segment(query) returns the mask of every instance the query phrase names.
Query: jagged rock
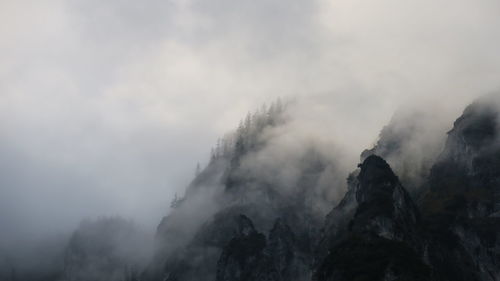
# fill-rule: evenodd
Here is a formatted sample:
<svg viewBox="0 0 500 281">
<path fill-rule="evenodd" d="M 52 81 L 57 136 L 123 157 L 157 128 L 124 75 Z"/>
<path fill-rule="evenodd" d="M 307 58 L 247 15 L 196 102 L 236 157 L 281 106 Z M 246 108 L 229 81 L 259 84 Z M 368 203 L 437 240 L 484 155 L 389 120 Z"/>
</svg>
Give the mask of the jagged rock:
<svg viewBox="0 0 500 281">
<path fill-rule="evenodd" d="M 435 265 L 436 276 L 444 280 L 500 280 L 500 275 L 498 271 L 500 260 L 499 220 L 495 216 L 498 211 L 500 186 L 500 147 L 498 142 L 499 116 L 499 96 L 489 96 L 479 100 L 467 107 L 461 117 L 456 120 L 453 128 L 449 133 L 444 150 L 431 170 L 428 183 L 429 188 L 420 205 L 429 237 L 428 252 L 428 259 L 430 263 Z"/>
<path fill-rule="evenodd" d="M 283 219 L 279 218 L 276 221 L 269 235 L 268 244 L 265 251 L 269 258 L 269 261 L 272 266 L 272 270 L 270 272 L 270 280 L 281 281 L 294 280 L 301 281 L 310 280 L 311 276 L 311 262 L 312 258 L 308 252 L 304 252 L 300 250 L 300 242 L 293 231 Z"/>
<path fill-rule="evenodd" d="M 337 281 L 364 280 L 368 281 L 383 280 L 388 280 L 390 276 L 396 280 L 430 280 L 430 268 L 424 264 L 419 255 L 410 247 L 405 243 L 378 237 L 370 237 L 351 235 L 340 241 L 335 247 L 331 248 L 330 253 L 321 263 L 315 273 L 314 280 L 323 281 Z"/>
<path fill-rule="evenodd" d="M 348 229 L 348 225 L 354 216 L 358 205 L 356 198 L 356 194 L 359 186 L 358 176 L 360 171 L 355 171 L 349 175 L 347 180 L 348 184 L 348 190 L 343 198 L 340 202 L 326 217 L 325 224 L 315 259 L 321 259 L 326 255 L 329 249 L 338 239 L 342 237 Z M 318 260 L 315 261 L 317 264 Z"/>
<path fill-rule="evenodd" d="M 228 242 L 231 239 L 239 233 L 239 227 L 233 218 L 239 214 L 246 214 L 244 215 L 252 219 L 253 223 L 257 222 L 259 226 L 261 226 L 260 230 L 269 229 L 272 225 L 274 219 L 265 215 L 273 212 L 273 210 L 269 209 L 265 206 L 254 204 L 249 204 L 245 205 L 239 205 L 231 206 L 220 211 L 213 216 L 213 218 L 206 222 L 197 233 L 193 242 L 202 245 L 214 246 L 216 247 L 223 248 Z"/>
<path fill-rule="evenodd" d="M 289 280 L 294 277 L 293 273 L 292 263 L 296 257 L 295 240 L 294 234 L 288 225 L 284 223 L 282 219 L 277 219 L 274 226 L 269 235 L 269 241 L 266 250 L 271 259 L 273 266 L 278 278 L 277 280 Z"/>
<path fill-rule="evenodd" d="M 489 97 L 484 100 L 480 100 L 467 107 L 462 116 L 455 121 L 453 129 L 449 133 L 445 148 L 435 165 L 432 167 L 429 182 L 430 191 L 422 201 L 422 210 L 430 215 L 446 216 L 446 221 L 450 222 L 459 217 L 487 217 L 499 211 L 500 197 L 500 146 L 498 140 L 498 120 L 499 114 L 498 109 L 491 100 L 496 97 Z"/>
<path fill-rule="evenodd" d="M 247 217 L 241 215 L 238 219 L 238 224 L 243 226 L 237 235 L 225 246 L 218 263 L 217 268 L 217 281 L 228 280 L 237 281 L 241 280 L 258 281 L 262 280 L 273 281 L 302 280 L 310 280 L 309 268 L 306 263 L 307 261 L 297 249 L 295 235 L 289 226 L 280 218 L 276 220 L 274 225 L 269 234 L 268 240 L 253 228 L 253 225 Z"/>
<path fill-rule="evenodd" d="M 263 264 L 262 261 L 265 257 L 264 250 L 266 246 L 266 237 L 262 234 L 257 232 L 254 227 L 252 222 L 244 215 L 240 215 L 237 219 L 238 233 L 224 248 L 220 258 L 217 264 L 217 270 L 216 281 L 236 281 L 259 280 L 266 280 L 261 277 L 267 273 L 263 268 L 269 264 Z"/>
<path fill-rule="evenodd" d="M 417 235 L 418 212 L 410 197 L 388 165 L 383 159 L 372 154 L 361 164 L 359 173 L 355 179 L 350 178 L 350 188 L 345 197 L 329 216 L 330 221 L 324 234 L 322 248 L 329 249 L 325 256 L 319 258 L 314 280 L 322 281 L 333 280 L 386 280 L 391 279 L 398 280 L 428 280 L 430 273 L 430 268 L 424 264 L 418 253 L 419 246 Z M 326 253 L 319 250 L 320 255 Z"/>
<path fill-rule="evenodd" d="M 409 239 L 414 236 L 415 229 L 419 215 L 415 205 L 406 191 L 400 184 L 398 179 L 389 166 L 383 159 L 374 155 L 370 155 L 360 166 L 359 174 L 356 177 L 354 174 L 349 177 L 349 189 L 344 198 L 332 211 L 327 217 L 324 238 L 333 237 L 334 240 L 346 231 L 355 231 L 361 233 L 370 233 L 390 239 L 402 240 Z"/>
<path fill-rule="evenodd" d="M 369 232 L 388 239 L 393 239 L 400 240 L 409 239 L 414 236 L 415 228 L 417 222 L 418 212 L 413 202 L 410 197 L 388 165 L 382 158 L 372 155 L 367 158 L 360 166 L 361 170 L 358 177 L 359 185 L 356 192 L 356 200 L 358 204 L 354 219 L 351 224 L 351 228 L 355 231 L 360 232 Z"/>
<path fill-rule="evenodd" d="M 476 270 L 479 276 L 479 280 L 500 280 L 500 270 L 499 266 L 500 258 L 500 218 L 485 218 L 483 219 L 478 219 L 470 220 L 462 225 L 458 225 L 453 229 L 453 233 L 457 236 L 460 243 L 471 258 L 474 269 Z"/>
</svg>

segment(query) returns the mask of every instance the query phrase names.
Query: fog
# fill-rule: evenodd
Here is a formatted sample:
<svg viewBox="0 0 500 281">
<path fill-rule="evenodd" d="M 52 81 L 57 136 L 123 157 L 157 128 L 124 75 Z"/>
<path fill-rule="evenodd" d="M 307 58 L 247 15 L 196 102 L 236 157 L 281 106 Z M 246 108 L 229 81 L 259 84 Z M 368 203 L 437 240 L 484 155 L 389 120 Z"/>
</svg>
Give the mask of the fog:
<svg viewBox="0 0 500 281">
<path fill-rule="evenodd" d="M 292 123 L 288 127 L 297 134 L 317 141 L 327 148 L 330 142 L 343 150 L 346 167 L 355 165 L 361 151 L 374 145 L 383 126 L 387 124 L 396 110 L 434 107 L 439 124 L 449 127 L 465 106 L 478 96 L 498 90 L 500 73 L 500 2 L 491 0 L 469 1 L 428 1 L 294 0 L 290 1 L 264 0 L 245 1 L 223 0 L 134 1 L 122 0 L 101 1 L 55 0 L 38 1 L 24 0 L 17 1 L 1 0 L 0 5 L 0 171 L 0 242 L 7 245 L 19 240 L 40 238 L 74 230 L 82 218 L 118 215 L 133 219 L 152 231 L 169 209 L 169 204 L 176 192 L 180 193 L 193 177 L 197 163 L 207 164 L 210 149 L 218 137 L 235 128 L 246 113 L 280 97 L 294 99 Z"/>
</svg>

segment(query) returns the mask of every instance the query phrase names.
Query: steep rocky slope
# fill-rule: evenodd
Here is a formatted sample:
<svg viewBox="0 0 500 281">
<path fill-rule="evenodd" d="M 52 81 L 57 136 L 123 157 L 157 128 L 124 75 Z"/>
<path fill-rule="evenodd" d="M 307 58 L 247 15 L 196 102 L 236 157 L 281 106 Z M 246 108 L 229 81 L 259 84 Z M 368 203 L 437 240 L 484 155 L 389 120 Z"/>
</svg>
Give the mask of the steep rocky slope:
<svg viewBox="0 0 500 281">
<path fill-rule="evenodd" d="M 425 195 L 420 204 L 427 230 L 432 240 L 429 246 L 429 262 L 436 265 L 437 274 L 442 278 L 446 276 L 452 276 L 452 280 L 500 280 L 500 219 L 498 215 L 499 208 L 500 172 L 499 111 L 499 100 L 497 96 L 489 96 L 477 101 L 466 108 L 462 116 L 455 121 L 453 129 L 449 133 L 445 148 L 431 171 L 428 182 L 429 190 Z"/>
<path fill-rule="evenodd" d="M 419 133 L 436 133 L 437 128 L 424 129 L 426 115 L 409 115 L 401 121 L 394 119 L 383 131 L 375 147 L 362 153 L 362 164 L 347 177 L 347 189 L 342 200 L 329 197 L 328 189 L 338 188 L 339 182 L 330 180 L 346 177 L 347 173 L 313 146 L 299 151 L 285 151 L 296 156 L 279 162 L 269 148 L 275 136 L 271 133 L 285 122 L 282 110 L 256 115 L 244 123 L 232 137 L 216 149 L 210 163 L 196 178 L 172 211 L 160 224 L 157 236 L 161 247 L 154 260 L 142 276 L 142 280 L 214 280 L 218 281 L 303 280 L 325 281 L 330 280 L 500 280 L 500 186 L 499 97 L 489 96 L 470 105 L 456 121 L 445 142 L 443 136 L 435 136 L 431 142 L 420 140 Z M 293 180 L 283 180 L 283 171 L 290 171 L 289 166 L 295 167 Z M 394 173 L 388 162 L 396 166 Z"/>
<path fill-rule="evenodd" d="M 371 155 L 361 164 L 358 176 L 350 181 L 349 190 L 344 199 L 328 216 L 318 257 L 318 266 L 313 280 L 429 280 L 430 269 L 419 255 L 421 244 L 418 227 L 419 223 L 419 214 L 417 209 L 406 190 L 402 187 L 398 179 L 384 160 L 377 156 Z"/>
</svg>

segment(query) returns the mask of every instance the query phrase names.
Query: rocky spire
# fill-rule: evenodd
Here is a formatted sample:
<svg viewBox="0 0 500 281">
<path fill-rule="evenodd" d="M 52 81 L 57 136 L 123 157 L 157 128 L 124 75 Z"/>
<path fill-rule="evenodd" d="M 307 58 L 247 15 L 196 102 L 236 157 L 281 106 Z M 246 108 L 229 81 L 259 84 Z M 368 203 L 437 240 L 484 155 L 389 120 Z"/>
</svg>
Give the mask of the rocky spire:
<svg viewBox="0 0 500 281">
<path fill-rule="evenodd" d="M 330 223 L 327 227 L 320 245 L 318 265 L 313 280 L 385 280 L 390 276 L 404 280 L 417 280 L 428 277 L 429 269 L 418 255 L 420 244 L 417 237 L 418 212 L 410 197 L 399 181 L 385 160 L 375 155 L 371 155 L 359 166 L 360 170 L 355 179 L 350 178 L 350 189 L 343 200 L 332 212 L 329 216 Z M 321 249 L 327 249 L 326 253 Z M 322 253 L 327 255 L 321 257 Z"/>
</svg>

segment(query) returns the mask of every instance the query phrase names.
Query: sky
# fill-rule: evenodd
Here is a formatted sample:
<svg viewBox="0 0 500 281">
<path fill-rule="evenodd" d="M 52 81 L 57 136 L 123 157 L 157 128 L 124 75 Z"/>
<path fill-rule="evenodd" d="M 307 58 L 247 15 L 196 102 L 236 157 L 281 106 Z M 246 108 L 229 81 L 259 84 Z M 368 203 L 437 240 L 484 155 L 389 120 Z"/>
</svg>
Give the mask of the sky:
<svg viewBox="0 0 500 281">
<path fill-rule="evenodd" d="M 197 162 L 205 163 L 218 137 L 235 128 L 246 113 L 278 98 L 296 98 L 300 105 L 296 112 L 305 134 L 321 132 L 335 138 L 338 143 L 357 153 L 373 144 L 380 130 L 400 107 L 434 105 L 454 118 L 476 96 L 500 90 L 500 2 L 495 0 L 407 0 L 330 0 L 148 0 L 0 0 L 0 226 L 0 237 L 44 235 L 72 229 L 82 218 L 106 215 L 119 215 L 137 220 L 153 228 L 168 211 L 170 202 L 177 191 L 180 195 L 193 176 Z"/>
</svg>

